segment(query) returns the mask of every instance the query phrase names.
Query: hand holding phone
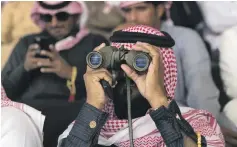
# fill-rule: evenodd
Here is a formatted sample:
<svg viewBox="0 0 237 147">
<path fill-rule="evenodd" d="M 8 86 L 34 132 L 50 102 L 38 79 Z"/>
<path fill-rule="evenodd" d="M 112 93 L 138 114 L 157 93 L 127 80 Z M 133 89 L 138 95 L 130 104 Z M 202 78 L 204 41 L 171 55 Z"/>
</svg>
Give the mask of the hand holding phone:
<svg viewBox="0 0 237 147">
<path fill-rule="evenodd" d="M 31 44 L 28 48 L 28 49 L 25 56 L 24 64 L 24 68 L 26 71 L 30 71 L 35 69 L 38 68 L 37 62 L 38 62 L 37 58 L 35 57 L 37 53 L 37 50 L 39 50 L 39 45 L 37 44 Z"/>
</svg>

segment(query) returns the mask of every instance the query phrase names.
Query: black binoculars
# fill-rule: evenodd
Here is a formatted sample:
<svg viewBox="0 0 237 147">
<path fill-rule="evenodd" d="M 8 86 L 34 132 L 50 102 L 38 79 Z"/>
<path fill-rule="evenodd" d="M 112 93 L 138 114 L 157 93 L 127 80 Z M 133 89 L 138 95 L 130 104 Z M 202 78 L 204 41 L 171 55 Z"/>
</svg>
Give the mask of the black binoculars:
<svg viewBox="0 0 237 147">
<path fill-rule="evenodd" d="M 86 59 L 88 66 L 92 68 L 93 69 L 104 68 L 109 70 L 116 71 L 120 70 L 121 63 L 122 64 L 127 64 L 127 65 L 138 73 L 146 72 L 148 68 L 151 61 L 151 58 L 149 54 L 141 51 L 129 50 L 125 49 L 123 46 L 120 48 L 119 49 L 115 47 L 109 46 L 105 46 L 107 47 L 104 47 L 98 51 L 94 51 L 89 53 L 86 58 Z"/>
</svg>

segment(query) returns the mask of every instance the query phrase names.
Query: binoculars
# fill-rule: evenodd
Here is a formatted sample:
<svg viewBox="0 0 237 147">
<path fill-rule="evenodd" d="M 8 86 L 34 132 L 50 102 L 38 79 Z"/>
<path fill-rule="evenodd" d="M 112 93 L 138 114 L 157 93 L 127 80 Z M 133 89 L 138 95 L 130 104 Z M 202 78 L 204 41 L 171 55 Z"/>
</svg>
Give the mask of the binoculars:
<svg viewBox="0 0 237 147">
<path fill-rule="evenodd" d="M 119 49 L 115 47 L 109 46 L 105 46 L 107 47 L 104 47 L 98 51 L 94 51 L 89 53 L 86 58 L 87 65 L 93 69 L 104 68 L 113 71 L 119 71 L 120 69 L 121 64 L 127 64 L 127 65 L 138 73 L 146 72 L 148 68 L 151 61 L 151 58 L 149 54 L 141 51 L 129 50 L 125 49 L 123 46 L 120 48 Z"/>
</svg>

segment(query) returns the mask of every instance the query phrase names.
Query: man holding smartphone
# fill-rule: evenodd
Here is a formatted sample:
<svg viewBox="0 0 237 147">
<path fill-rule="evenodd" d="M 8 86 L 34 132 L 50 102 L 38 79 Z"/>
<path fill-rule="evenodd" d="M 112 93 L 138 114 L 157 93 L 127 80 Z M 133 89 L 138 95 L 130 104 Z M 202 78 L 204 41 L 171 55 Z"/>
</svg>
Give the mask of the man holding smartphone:
<svg viewBox="0 0 237 147">
<path fill-rule="evenodd" d="M 46 117 L 44 129 L 44 137 L 45 147 L 54 145 L 57 141 L 57 137 L 77 115 L 80 107 L 84 101 L 86 93 L 83 78 L 86 68 L 86 63 L 85 59 L 87 54 L 97 46 L 103 42 L 108 42 L 102 37 L 97 35 L 93 35 L 85 28 L 85 24 L 87 16 L 87 10 L 83 2 L 60 1 L 54 2 L 48 2 L 40 1 L 35 3 L 31 16 L 33 21 L 42 28 L 41 33 L 24 36 L 16 45 L 11 55 L 2 72 L 2 83 L 7 95 L 11 100 L 21 102 L 29 105 L 41 111 Z M 36 38 L 43 38 L 42 35 L 48 39 L 38 42 Z M 72 103 L 68 103 L 68 101 L 75 101 Z M 46 56 L 46 58 L 42 58 L 42 56 Z"/>
</svg>

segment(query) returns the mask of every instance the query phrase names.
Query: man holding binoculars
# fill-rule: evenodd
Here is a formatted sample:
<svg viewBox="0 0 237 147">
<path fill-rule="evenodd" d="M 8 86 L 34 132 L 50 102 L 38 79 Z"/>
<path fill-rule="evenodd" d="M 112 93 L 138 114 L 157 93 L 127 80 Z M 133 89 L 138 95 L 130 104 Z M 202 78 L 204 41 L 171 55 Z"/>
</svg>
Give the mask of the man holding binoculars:
<svg viewBox="0 0 237 147">
<path fill-rule="evenodd" d="M 224 146 L 223 137 L 214 117 L 208 112 L 185 107 L 179 107 L 173 99 L 177 80 L 176 60 L 173 51 L 170 47 L 174 45 L 173 39 L 167 34 L 159 31 L 151 27 L 141 25 L 137 25 L 123 29 L 119 37 L 114 33 L 110 39 L 112 42 L 111 46 L 105 47 L 105 43 L 98 46 L 93 52 L 88 54 L 87 59 L 87 70 L 84 77 L 87 94 L 87 98 L 86 102 L 82 107 L 76 119 L 59 138 L 58 147 L 88 147 L 101 145 L 104 146 L 110 146 L 129 147 L 132 141 L 135 147 L 140 147 L 144 146 L 161 147 L 167 146 L 170 147 L 192 147 L 209 146 L 213 147 L 217 145 Z M 127 104 L 123 103 L 127 93 L 123 89 L 128 85 L 124 81 L 125 78 L 120 76 L 115 72 L 123 72 L 135 83 L 131 85 L 132 127 L 134 136 L 132 140 L 128 134 L 129 128 L 127 118 L 122 108 L 126 108 Z M 146 67 L 147 63 L 149 65 L 146 72 L 141 73 L 134 67 Z M 113 87 L 113 96 L 108 98 L 108 94 L 105 87 Z M 122 49 L 127 49 L 120 52 L 113 50 L 113 48 Z M 134 50 L 133 58 L 126 59 Z M 116 112 L 116 107 L 121 109 Z M 104 84 L 100 81 L 106 81 Z M 148 104 L 143 103 L 145 100 Z M 119 67 L 115 65 L 118 63 Z M 110 86 L 106 85 L 107 82 Z"/>
<path fill-rule="evenodd" d="M 151 62 L 149 70 L 147 74 L 148 75 L 138 75 L 135 70 L 134 70 L 127 65 L 122 63 L 121 67 L 128 77 L 129 77 L 136 83 L 139 90 L 142 95 L 148 100 L 150 104 L 154 109 L 158 108 L 163 105 L 168 106 L 168 102 L 166 97 L 165 94 L 162 77 L 163 74 L 159 69 L 163 68 L 159 61 L 160 59 L 159 51 L 152 46 L 146 43 L 138 42 L 137 42 L 133 49 L 139 51 L 147 52 L 152 58 L 153 61 Z M 99 109 L 103 108 L 106 101 L 105 102 L 105 97 L 103 94 L 101 95 L 97 95 L 98 93 L 105 93 L 99 87 L 101 87 L 102 86 L 98 84 L 98 88 L 96 88 L 98 83 L 100 84 L 100 81 L 103 80 L 107 81 L 110 85 L 111 86 L 113 86 L 112 81 L 113 79 L 111 73 L 107 70 L 103 68 L 102 69 L 94 70 L 88 66 L 86 74 L 85 73 L 84 77 L 86 84 L 87 94 L 87 102 L 92 105 L 95 103 L 94 106 Z M 101 50 L 100 49 L 106 46 L 104 45 L 106 44 L 101 44 L 100 46 L 95 49 Z M 92 102 L 89 101 L 92 99 Z M 158 69 L 155 68 L 158 67 Z"/>
</svg>

